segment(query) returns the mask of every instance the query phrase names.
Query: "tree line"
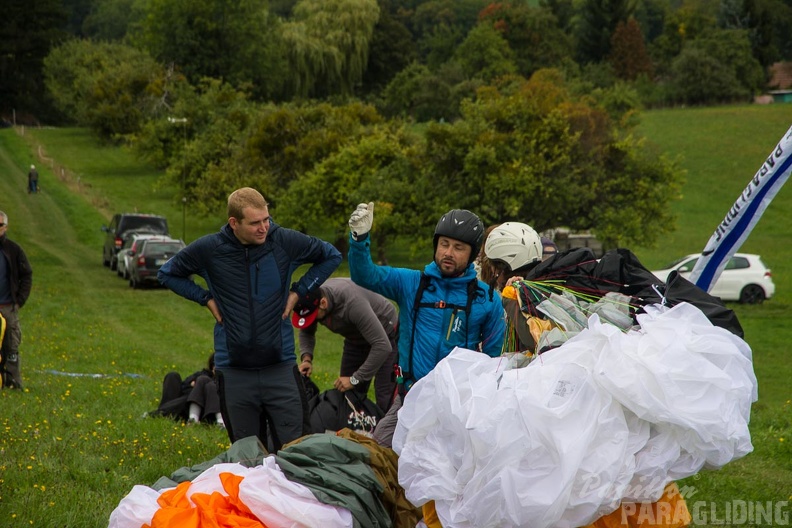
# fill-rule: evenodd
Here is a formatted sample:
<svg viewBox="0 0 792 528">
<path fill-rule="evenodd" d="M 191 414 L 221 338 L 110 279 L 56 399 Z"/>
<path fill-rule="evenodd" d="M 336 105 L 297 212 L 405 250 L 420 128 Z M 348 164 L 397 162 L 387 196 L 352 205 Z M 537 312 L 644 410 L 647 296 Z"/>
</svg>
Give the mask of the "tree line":
<svg viewBox="0 0 792 528">
<path fill-rule="evenodd" d="M 40 0 L 32 4 L 18 0 L 5 0 L 0 25 L 0 110 L 5 118 L 12 109 L 45 122 L 70 118 L 48 97 L 42 63 L 54 48 L 73 38 L 121 44 L 144 53 L 160 64 L 172 67 L 193 85 L 206 77 L 219 79 L 245 91 L 256 101 L 284 102 L 307 98 L 323 100 L 356 97 L 372 103 L 389 115 L 407 115 L 418 120 L 453 119 L 459 115 L 459 101 L 474 94 L 477 87 L 507 73 L 529 77 L 540 68 L 560 68 L 567 78 L 601 89 L 623 84 L 646 106 L 746 101 L 767 87 L 767 67 L 775 61 L 792 58 L 792 0 L 516 0 L 496 2 L 489 0 L 212 0 Z"/>
<path fill-rule="evenodd" d="M 748 100 L 766 87 L 767 64 L 790 55 L 789 6 L 782 0 L 557 0 L 490 2 L 478 0 L 233 0 L 46 0 L 12 10 L 2 23 L 5 52 L 0 57 L 3 116 L 12 107 L 50 122 L 86 125 L 106 140 L 130 144 L 165 173 L 195 209 L 217 210 L 232 187 L 253 183 L 277 204 L 277 219 L 306 231 L 318 225 L 339 226 L 339 242 L 350 204 L 378 199 L 378 235 L 383 248 L 392 235 L 422 237 L 431 231 L 431 219 L 448 207 L 465 207 L 480 213 L 486 222 L 522 220 L 541 230 L 558 226 L 593 230 L 609 246 L 652 243 L 674 225 L 668 204 L 678 197 L 682 176 L 677 166 L 646 147 L 633 133 L 641 108 L 675 104 L 707 104 Z"/>
</svg>

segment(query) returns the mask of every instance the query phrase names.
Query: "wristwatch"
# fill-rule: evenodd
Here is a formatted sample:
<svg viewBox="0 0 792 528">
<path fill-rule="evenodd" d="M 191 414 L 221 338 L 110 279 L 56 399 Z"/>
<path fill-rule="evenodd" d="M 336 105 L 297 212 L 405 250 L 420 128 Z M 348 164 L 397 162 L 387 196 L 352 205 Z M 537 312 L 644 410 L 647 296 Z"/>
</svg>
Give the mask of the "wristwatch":
<svg viewBox="0 0 792 528">
<path fill-rule="evenodd" d="M 353 375 L 351 375 L 349 379 L 351 385 L 353 386 L 357 386 L 359 382 L 359 380 Z"/>
</svg>

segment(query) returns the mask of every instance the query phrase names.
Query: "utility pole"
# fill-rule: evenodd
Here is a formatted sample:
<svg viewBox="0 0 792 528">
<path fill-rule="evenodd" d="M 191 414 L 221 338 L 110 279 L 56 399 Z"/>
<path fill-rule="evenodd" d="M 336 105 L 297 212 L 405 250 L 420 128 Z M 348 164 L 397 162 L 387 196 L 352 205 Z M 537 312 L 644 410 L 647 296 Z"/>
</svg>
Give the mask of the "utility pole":
<svg viewBox="0 0 792 528">
<path fill-rule="evenodd" d="M 186 123 L 188 122 L 187 118 L 181 117 L 183 118 L 168 117 L 168 122 L 175 124 L 182 124 L 183 134 L 183 151 L 182 155 L 183 159 L 183 164 L 181 172 L 182 209 L 182 239 L 186 244 L 186 205 L 187 201 L 186 194 L 186 184 L 185 180 L 186 176 L 185 171 L 186 169 L 184 161 L 186 146 Z"/>
</svg>

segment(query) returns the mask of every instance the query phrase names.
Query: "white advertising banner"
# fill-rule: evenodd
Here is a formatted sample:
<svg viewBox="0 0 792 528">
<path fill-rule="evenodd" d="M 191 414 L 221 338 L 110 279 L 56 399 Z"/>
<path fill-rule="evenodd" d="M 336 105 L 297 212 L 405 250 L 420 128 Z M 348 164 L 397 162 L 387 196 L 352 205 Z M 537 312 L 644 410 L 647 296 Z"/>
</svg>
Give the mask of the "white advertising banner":
<svg viewBox="0 0 792 528">
<path fill-rule="evenodd" d="M 752 178 L 710 238 L 688 279 L 705 291 L 709 291 L 730 259 L 743 243 L 769 204 L 789 177 L 792 165 L 792 126 Z"/>
</svg>

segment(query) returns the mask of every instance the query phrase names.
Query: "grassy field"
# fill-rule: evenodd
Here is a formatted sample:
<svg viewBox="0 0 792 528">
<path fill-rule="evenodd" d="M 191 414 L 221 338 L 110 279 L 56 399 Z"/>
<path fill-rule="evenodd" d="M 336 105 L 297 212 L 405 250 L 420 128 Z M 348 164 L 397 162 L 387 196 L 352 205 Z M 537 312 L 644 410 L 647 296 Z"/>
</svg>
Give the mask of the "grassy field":
<svg viewBox="0 0 792 528">
<path fill-rule="evenodd" d="M 688 503 L 703 502 L 700 519 L 712 525 L 752 526 L 751 520 L 734 517 L 727 523 L 726 508 L 738 508 L 741 500 L 747 503 L 773 503 L 782 512 L 790 512 L 792 501 L 792 369 L 788 356 L 792 334 L 789 322 L 792 298 L 792 187 L 788 182 L 768 208 L 740 250 L 761 254 L 765 263 L 772 269 L 777 291 L 776 297 L 760 306 L 729 305 L 738 314 L 754 356 L 754 366 L 759 382 L 759 401 L 753 405 L 750 428 L 755 451 L 717 471 L 703 472 L 681 483 L 695 492 Z M 655 269 L 677 257 L 701 250 L 749 181 L 792 124 L 792 105 L 770 105 L 652 111 L 644 116 L 640 129 L 659 150 L 679 159 L 688 173 L 682 200 L 673 206 L 678 218 L 678 230 L 655 248 L 633 248 L 644 264 Z M 780 525 L 785 520 L 777 515 L 772 522 L 756 522 L 760 525 Z M 716 507 L 716 515 L 710 514 L 713 503 Z"/>
<path fill-rule="evenodd" d="M 9 236 L 22 244 L 34 266 L 34 291 L 22 314 L 24 337 L 21 352 L 26 391 L 0 391 L 0 527 L 106 527 L 109 513 L 135 484 L 149 484 L 179 467 L 211 458 L 229 446 L 224 430 L 206 426 L 189 427 L 164 419 L 145 419 L 140 416 L 157 405 L 162 377 L 169 369 L 189 373 L 200 368 L 211 349 L 211 317 L 207 311 L 162 289 L 133 290 L 101 264 L 102 226 L 113 212 L 136 210 L 167 215 L 174 235 L 182 236 L 182 209 L 173 189 L 159 183 L 159 173 L 137 162 L 126 150 L 99 146 L 84 130 L 0 130 L 0 208 L 10 215 Z M 699 511 L 699 525 L 722 525 L 725 509 L 735 502 L 792 501 L 792 389 L 792 370 L 787 354 L 792 335 L 788 321 L 792 299 L 792 187 L 781 190 L 742 249 L 761 254 L 774 273 L 778 296 L 761 306 L 731 306 L 737 311 L 754 354 L 760 397 L 753 410 L 751 428 L 755 452 L 717 471 L 703 472 L 682 482 L 690 502 L 716 506 L 717 517 Z M 645 115 L 641 128 L 653 147 L 678 159 L 688 171 L 683 200 L 673 206 L 678 216 L 677 231 L 654 248 L 632 248 L 648 267 L 655 268 L 678 256 L 700 250 L 755 171 L 792 123 L 792 105 L 656 111 Z M 315 379 L 321 388 L 328 388 L 338 369 L 340 340 L 325 330 L 317 355 Z M 183 230 L 187 242 L 223 224 L 224 217 L 198 218 L 188 207 Z M 40 167 L 43 193 L 31 196 L 25 192 L 25 175 L 31 162 Z"/>
</svg>

